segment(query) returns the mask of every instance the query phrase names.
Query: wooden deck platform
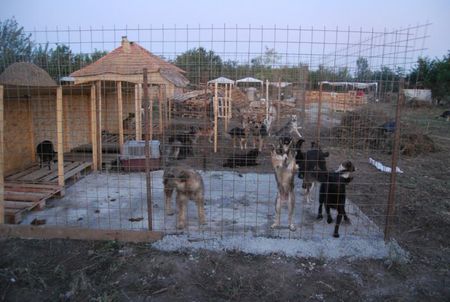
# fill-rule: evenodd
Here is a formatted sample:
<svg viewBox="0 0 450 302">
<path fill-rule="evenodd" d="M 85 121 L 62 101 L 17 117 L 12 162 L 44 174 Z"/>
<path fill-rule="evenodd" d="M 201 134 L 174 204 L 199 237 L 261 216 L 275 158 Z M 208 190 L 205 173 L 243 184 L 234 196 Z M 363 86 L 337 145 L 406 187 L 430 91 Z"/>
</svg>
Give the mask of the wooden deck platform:
<svg viewBox="0 0 450 302">
<path fill-rule="evenodd" d="M 58 185 L 58 176 L 57 165 L 53 165 L 49 171 L 48 167 L 40 168 L 37 163 L 21 171 L 5 176 L 5 192 L 4 196 L 5 204 L 5 219 L 6 223 L 16 224 L 21 222 L 24 214 L 32 210 L 39 210 L 44 208 L 46 204 L 46 200 L 52 197 L 61 191 L 62 187 Z M 64 177 L 66 181 L 73 180 L 77 178 L 83 171 L 92 166 L 91 162 L 72 161 L 64 163 Z"/>
<path fill-rule="evenodd" d="M 7 181 L 5 184 L 4 202 L 5 210 L 5 223 L 16 224 L 21 222 L 23 217 L 28 211 L 35 210 L 40 210 L 44 208 L 46 204 L 46 200 L 51 197 L 60 192 L 62 188 L 56 184 L 32 184 L 12 182 Z"/>
<path fill-rule="evenodd" d="M 57 165 L 52 165 L 50 170 L 46 167 L 40 168 L 38 164 L 34 164 L 26 169 L 12 174 L 5 177 L 5 182 L 12 181 L 20 183 L 38 183 L 53 184 L 58 182 L 58 174 Z M 80 174 L 84 170 L 90 167 L 92 164 L 91 162 L 71 161 L 65 161 L 64 164 L 64 177 L 66 181 Z"/>
</svg>

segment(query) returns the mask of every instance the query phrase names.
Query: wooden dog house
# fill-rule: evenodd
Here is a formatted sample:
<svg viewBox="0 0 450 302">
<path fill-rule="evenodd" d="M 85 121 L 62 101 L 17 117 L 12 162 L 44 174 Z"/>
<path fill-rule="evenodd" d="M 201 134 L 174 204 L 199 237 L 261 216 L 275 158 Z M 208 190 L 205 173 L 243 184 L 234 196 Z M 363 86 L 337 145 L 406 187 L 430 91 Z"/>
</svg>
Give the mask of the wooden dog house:
<svg viewBox="0 0 450 302">
<path fill-rule="evenodd" d="M 76 143 L 76 136 L 67 135 L 73 115 L 78 121 L 84 110 L 83 105 L 78 98 L 63 97 L 63 88 L 57 85 L 45 71 L 31 63 L 20 62 L 9 65 L 0 76 L 0 175 L 2 191 L 0 195 L 4 200 L 0 207 L 0 216 L 2 220 L 6 217 L 7 222 L 19 223 L 23 213 L 36 207 L 41 209 L 45 204 L 45 200 L 57 193 L 64 194 L 65 181 L 77 175 L 90 166 L 91 162 L 64 162 L 64 153 L 71 145 Z M 57 167 L 53 166 L 52 169 L 40 168 L 37 162 L 36 147 L 43 139 L 52 141 L 57 152 Z M 72 102 L 78 104 L 70 104 L 74 109 L 70 114 L 66 107 Z"/>
</svg>

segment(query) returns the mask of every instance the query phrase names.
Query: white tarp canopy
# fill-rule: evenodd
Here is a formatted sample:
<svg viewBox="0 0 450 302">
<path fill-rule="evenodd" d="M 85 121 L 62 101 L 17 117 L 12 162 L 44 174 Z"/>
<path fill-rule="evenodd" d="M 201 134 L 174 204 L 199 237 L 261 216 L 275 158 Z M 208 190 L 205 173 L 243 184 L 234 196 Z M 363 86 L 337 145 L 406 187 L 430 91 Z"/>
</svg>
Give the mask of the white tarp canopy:
<svg viewBox="0 0 450 302">
<path fill-rule="evenodd" d="M 216 84 L 214 83 L 223 84 L 232 84 L 236 83 L 232 80 L 225 77 L 219 77 L 219 78 L 208 81 L 208 84 Z"/>
<path fill-rule="evenodd" d="M 375 87 L 375 91 L 377 91 L 378 83 L 376 82 L 369 83 L 355 82 L 335 82 L 321 81 L 323 82 L 319 82 L 319 84 L 323 84 L 338 87 L 336 86 L 342 87 L 346 87 L 350 86 L 357 89 L 366 89 L 371 87 Z"/>
<path fill-rule="evenodd" d="M 432 103 L 432 95 L 431 90 L 427 89 L 404 89 L 404 94 L 406 98 L 406 101 L 419 101 Z"/>
<path fill-rule="evenodd" d="M 287 82 L 271 82 L 270 85 L 277 87 L 284 88 L 292 84 L 293 83 Z"/>
<path fill-rule="evenodd" d="M 260 80 L 255 78 L 249 77 L 245 77 L 247 78 L 240 79 L 235 82 L 238 83 L 258 83 L 262 84 L 264 82 Z"/>
</svg>

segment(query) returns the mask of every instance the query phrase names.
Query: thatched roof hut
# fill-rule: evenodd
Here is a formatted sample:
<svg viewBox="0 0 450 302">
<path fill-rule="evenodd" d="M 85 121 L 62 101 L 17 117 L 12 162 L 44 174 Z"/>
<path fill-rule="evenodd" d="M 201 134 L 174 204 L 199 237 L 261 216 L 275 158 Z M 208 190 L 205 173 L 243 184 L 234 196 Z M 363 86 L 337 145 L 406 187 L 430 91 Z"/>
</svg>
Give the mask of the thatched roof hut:
<svg viewBox="0 0 450 302">
<path fill-rule="evenodd" d="M 23 86 L 30 87 L 28 86 L 37 87 L 55 87 L 58 85 L 56 83 L 50 76 L 46 71 L 32 63 L 22 62 L 18 62 L 12 64 L 8 66 L 0 76 L 0 84 L 3 85 Z"/>
<path fill-rule="evenodd" d="M 70 76 L 74 78 L 76 84 L 100 80 L 107 81 L 124 81 L 134 83 L 142 83 L 143 79 L 143 69 L 147 68 L 149 75 L 149 83 L 156 84 L 170 84 L 176 87 L 185 87 L 189 82 L 184 75 L 185 71 L 153 54 L 141 46 L 134 42 L 128 41 L 127 37 L 122 37 L 122 45 L 95 62 L 77 71 L 73 72 Z"/>
</svg>

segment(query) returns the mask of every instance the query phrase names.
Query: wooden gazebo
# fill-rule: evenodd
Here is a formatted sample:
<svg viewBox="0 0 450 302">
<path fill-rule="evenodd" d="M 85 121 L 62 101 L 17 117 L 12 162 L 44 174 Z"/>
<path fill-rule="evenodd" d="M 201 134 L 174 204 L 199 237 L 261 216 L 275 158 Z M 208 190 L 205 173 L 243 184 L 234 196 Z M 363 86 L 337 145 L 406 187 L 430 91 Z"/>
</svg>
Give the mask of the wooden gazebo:
<svg viewBox="0 0 450 302">
<path fill-rule="evenodd" d="M 102 165 L 102 145 L 101 132 L 106 128 L 118 131 L 120 151 L 123 147 L 124 139 L 123 119 L 131 112 L 124 112 L 123 89 L 122 83 L 126 83 L 127 87 L 134 85 L 134 98 L 135 136 L 137 140 L 142 140 L 142 95 L 143 69 L 147 67 L 150 86 L 157 86 L 158 89 L 150 89 L 150 98 L 157 96 L 161 105 L 162 99 L 172 98 L 175 94 L 180 94 L 189 82 L 184 75 L 185 71 L 165 61 L 134 42 L 128 41 L 127 37 L 122 37 L 121 46 L 115 49 L 97 61 L 71 74 L 73 85 L 91 85 L 91 110 L 96 113 L 91 116 L 93 170 Z M 107 86 L 115 88 L 115 95 L 102 95 L 102 90 Z M 126 104 L 125 108 L 131 107 Z"/>
</svg>

